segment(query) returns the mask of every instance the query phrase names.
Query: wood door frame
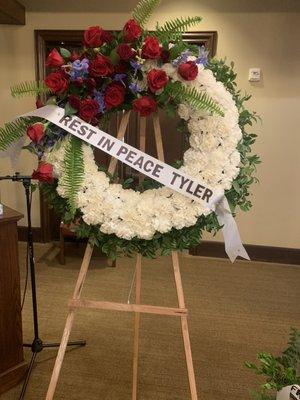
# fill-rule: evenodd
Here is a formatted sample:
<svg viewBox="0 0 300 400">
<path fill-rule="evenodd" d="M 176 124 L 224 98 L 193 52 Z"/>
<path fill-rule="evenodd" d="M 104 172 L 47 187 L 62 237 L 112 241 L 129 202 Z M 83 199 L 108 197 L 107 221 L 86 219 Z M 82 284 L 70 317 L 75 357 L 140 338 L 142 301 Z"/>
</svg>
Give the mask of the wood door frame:
<svg viewBox="0 0 300 400">
<path fill-rule="evenodd" d="M 44 80 L 46 72 L 45 68 L 46 52 L 46 47 L 50 45 L 54 47 L 59 45 L 64 46 L 77 45 L 82 42 L 83 34 L 83 30 L 34 30 L 35 46 L 35 66 L 36 80 Z M 218 36 L 217 31 L 196 31 L 194 32 L 188 32 L 183 35 L 183 39 L 192 44 L 204 44 L 209 51 L 211 57 L 215 56 L 217 47 L 217 42 Z M 49 208 L 42 193 L 40 191 L 40 212 L 41 234 L 41 238 L 43 242 L 48 242 L 52 240 L 51 220 L 51 216 Z"/>
</svg>

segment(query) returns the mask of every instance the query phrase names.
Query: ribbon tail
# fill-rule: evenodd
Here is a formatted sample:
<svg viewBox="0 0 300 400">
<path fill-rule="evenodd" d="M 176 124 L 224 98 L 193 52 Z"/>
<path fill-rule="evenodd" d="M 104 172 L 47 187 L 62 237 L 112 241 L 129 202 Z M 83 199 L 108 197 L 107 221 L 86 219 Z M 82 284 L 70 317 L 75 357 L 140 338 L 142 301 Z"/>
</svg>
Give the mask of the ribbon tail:
<svg viewBox="0 0 300 400">
<path fill-rule="evenodd" d="M 250 260 L 250 258 L 242 243 L 240 235 L 238 229 L 237 225 L 233 217 L 227 200 L 225 196 L 223 197 L 216 207 L 216 213 L 219 224 L 223 226 L 222 231 L 224 239 L 225 245 L 225 250 L 232 264 L 236 259 L 239 256 L 245 259 Z"/>
</svg>

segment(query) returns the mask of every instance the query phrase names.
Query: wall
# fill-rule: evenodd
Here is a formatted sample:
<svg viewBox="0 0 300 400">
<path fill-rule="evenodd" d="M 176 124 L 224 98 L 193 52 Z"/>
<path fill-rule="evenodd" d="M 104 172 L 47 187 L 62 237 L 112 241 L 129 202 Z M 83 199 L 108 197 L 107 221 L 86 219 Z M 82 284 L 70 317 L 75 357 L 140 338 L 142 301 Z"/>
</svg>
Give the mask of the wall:
<svg viewBox="0 0 300 400">
<path fill-rule="evenodd" d="M 254 95 L 249 105 L 259 113 L 263 121 L 254 128 L 260 136 L 254 150 L 263 158 L 263 163 L 259 168 L 260 184 L 253 188 L 253 209 L 248 213 L 239 213 L 237 220 L 244 243 L 298 248 L 300 216 L 298 205 L 300 201 L 300 187 L 296 183 L 299 176 L 300 120 L 300 50 L 298 42 L 300 35 L 300 8 L 296 1 L 265 1 L 209 0 L 184 0 L 184 15 L 198 14 L 203 16 L 203 22 L 198 30 L 217 30 L 219 34 L 218 55 L 235 61 L 239 87 Z M 130 14 L 123 5 L 122 13 L 118 13 L 117 2 L 111 2 L 104 12 L 95 12 L 91 7 L 97 7 L 92 1 L 87 12 L 81 12 L 84 2 L 76 1 L 76 12 L 72 12 L 68 1 L 52 3 L 52 7 L 60 12 L 45 11 L 45 2 L 26 1 L 35 10 L 40 5 L 41 11 L 31 11 L 27 12 L 27 22 L 25 27 L 9 26 L 0 26 L 0 106 L 0 124 L 33 107 L 35 102 L 31 99 L 14 100 L 9 97 L 9 85 L 20 81 L 34 79 L 34 48 L 33 33 L 34 29 L 83 29 L 87 26 L 99 24 L 108 29 L 120 29 Z M 25 210 L 22 189 L 18 183 L 0 183 L 3 202 L 19 210 Z M 153 28 L 156 20 L 162 22 L 170 17 L 183 16 L 181 0 L 165 0 L 150 21 L 149 26 Z M 247 79 L 249 67 L 260 67 L 264 73 L 262 83 L 250 84 Z M 18 167 L 23 173 L 30 173 L 35 165 L 33 158 L 28 154 L 23 154 Z M 33 205 L 33 224 L 39 227 L 39 212 L 38 197 L 36 193 Z M 0 174 L 11 173 L 9 161 L 1 159 L 0 164 Z"/>
</svg>

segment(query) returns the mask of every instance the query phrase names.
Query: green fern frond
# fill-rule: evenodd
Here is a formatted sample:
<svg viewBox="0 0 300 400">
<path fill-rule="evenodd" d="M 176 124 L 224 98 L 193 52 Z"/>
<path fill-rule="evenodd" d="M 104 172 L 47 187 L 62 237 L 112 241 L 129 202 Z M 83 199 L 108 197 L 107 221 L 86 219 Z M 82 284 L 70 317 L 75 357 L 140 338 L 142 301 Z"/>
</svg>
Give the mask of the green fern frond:
<svg viewBox="0 0 300 400">
<path fill-rule="evenodd" d="M 5 124 L 4 127 L 0 127 L 0 151 L 4 151 L 8 149 L 8 147 L 21 138 L 25 133 L 28 126 L 32 121 L 32 118 L 27 119 L 23 118 L 20 118 L 16 120 Z"/>
<path fill-rule="evenodd" d="M 202 109 L 219 115 L 224 117 L 224 114 L 220 107 L 204 92 L 200 92 L 194 88 L 189 88 L 183 85 L 179 81 L 171 84 L 167 85 L 166 89 L 175 102 L 178 103 L 186 102 L 193 108 L 198 109 Z"/>
<path fill-rule="evenodd" d="M 27 81 L 15 85 L 11 87 L 11 93 L 12 97 L 17 97 L 19 98 L 25 96 L 36 96 L 36 97 L 42 94 L 48 94 L 50 93 L 50 89 L 45 85 L 44 81 Z"/>
<path fill-rule="evenodd" d="M 193 17 L 185 17 L 177 18 L 173 20 L 165 22 L 165 24 L 161 27 L 158 26 L 156 30 L 155 35 L 161 42 L 166 42 L 175 41 L 179 39 L 185 31 L 186 32 L 190 27 L 194 26 L 202 21 L 202 18 L 198 16 Z"/>
<path fill-rule="evenodd" d="M 67 144 L 65 148 L 64 161 L 64 175 L 61 182 L 64 187 L 66 191 L 66 195 L 68 202 L 70 213 L 74 216 L 76 209 L 76 197 L 78 190 L 79 190 L 83 180 L 84 171 L 83 158 L 82 141 L 79 139 L 71 135 Z"/>
<path fill-rule="evenodd" d="M 144 27 L 154 10 L 159 4 L 161 0 L 140 0 L 135 8 L 132 13 L 133 18 L 143 27 Z"/>
</svg>

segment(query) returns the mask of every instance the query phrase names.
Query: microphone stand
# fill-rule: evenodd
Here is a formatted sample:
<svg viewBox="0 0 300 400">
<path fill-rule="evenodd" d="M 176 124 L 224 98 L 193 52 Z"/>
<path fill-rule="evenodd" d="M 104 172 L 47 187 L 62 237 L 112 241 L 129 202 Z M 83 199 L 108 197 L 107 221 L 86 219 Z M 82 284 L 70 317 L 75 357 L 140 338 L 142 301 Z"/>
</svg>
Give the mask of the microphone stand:
<svg viewBox="0 0 300 400">
<path fill-rule="evenodd" d="M 25 190 L 26 200 L 27 217 L 28 221 L 27 240 L 29 259 L 32 294 L 32 308 L 33 314 L 34 334 L 34 338 L 31 344 L 24 343 L 23 346 L 31 348 L 32 354 L 20 395 L 19 400 L 24 400 L 26 391 L 32 371 L 37 355 L 45 348 L 55 348 L 60 346 L 60 343 L 47 343 L 43 342 L 39 335 L 38 311 L 36 283 L 35 262 L 34 257 L 33 236 L 31 220 L 31 209 L 30 192 L 32 176 L 21 176 L 18 172 L 11 176 L 4 176 L 0 177 L 0 180 L 8 180 L 22 182 Z M 72 341 L 68 342 L 68 346 L 85 346 L 87 341 L 81 340 L 77 341 Z"/>
</svg>

